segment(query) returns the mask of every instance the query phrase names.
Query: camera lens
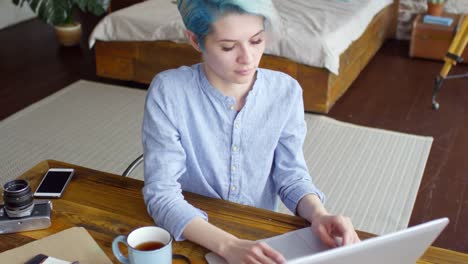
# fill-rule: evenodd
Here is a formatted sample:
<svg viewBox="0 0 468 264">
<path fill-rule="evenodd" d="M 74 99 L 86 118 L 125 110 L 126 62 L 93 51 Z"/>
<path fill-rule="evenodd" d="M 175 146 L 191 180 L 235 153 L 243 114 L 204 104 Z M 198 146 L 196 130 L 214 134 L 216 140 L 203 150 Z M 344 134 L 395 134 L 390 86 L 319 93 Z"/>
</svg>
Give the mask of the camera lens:
<svg viewBox="0 0 468 264">
<path fill-rule="evenodd" d="M 3 198 L 4 202 L 4 208 L 7 214 L 11 218 L 18 218 L 28 216 L 30 215 L 34 206 L 33 202 L 33 198 L 32 194 L 31 189 L 27 181 L 23 180 L 12 180 L 14 181 L 7 182 L 4 186 Z"/>
</svg>

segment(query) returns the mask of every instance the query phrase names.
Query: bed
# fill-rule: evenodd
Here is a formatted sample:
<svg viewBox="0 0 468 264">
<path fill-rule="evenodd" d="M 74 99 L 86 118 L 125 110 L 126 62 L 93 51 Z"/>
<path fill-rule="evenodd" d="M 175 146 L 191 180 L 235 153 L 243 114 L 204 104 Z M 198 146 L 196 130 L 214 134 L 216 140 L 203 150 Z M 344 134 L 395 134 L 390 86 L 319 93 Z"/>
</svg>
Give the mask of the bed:
<svg viewBox="0 0 468 264">
<path fill-rule="evenodd" d="M 287 73 L 299 81 L 303 89 L 304 109 L 309 112 L 327 113 L 350 86 L 387 38 L 393 37 L 395 33 L 399 1 L 384 0 L 274 0 L 286 30 L 285 37 L 267 49 L 261 63 L 261 67 L 282 71 Z M 183 40 L 183 25 L 172 0 L 151 0 L 147 1 L 129 0 L 113 0 L 111 12 L 94 29 L 89 41 L 91 47 L 95 47 L 96 65 L 96 72 L 98 76 L 116 79 L 134 81 L 142 83 L 150 83 L 155 74 L 164 70 L 197 63 L 201 60 L 200 55 Z M 360 13 L 356 6 L 367 4 L 373 13 Z M 309 38 L 302 38 L 307 35 L 308 30 L 319 32 Z M 317 53 L 318 58 L 310 59 L 309 53 Z M 300 14 L 296 14 L 297 10 L 303 10 Z M 172 10 L 166 12 L 165 6 Z M 317 25 L 324 22 L 326 26 Z M 157 22 L 165 25 L 157 26 Z M 336 17 L 329 17 L 330 13 Z M 324 42 L 318 45 L 319 40 Z"/>
</svg>

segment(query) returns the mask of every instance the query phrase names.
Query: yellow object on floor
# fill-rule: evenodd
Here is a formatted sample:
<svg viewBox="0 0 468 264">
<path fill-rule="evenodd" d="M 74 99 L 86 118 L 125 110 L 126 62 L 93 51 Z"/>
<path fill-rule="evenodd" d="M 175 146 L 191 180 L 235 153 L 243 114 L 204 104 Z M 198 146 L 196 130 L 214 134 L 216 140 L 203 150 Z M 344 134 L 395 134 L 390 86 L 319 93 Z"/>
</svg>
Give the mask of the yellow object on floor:
<svg viewBox="0 0 468 264">
<path fill-rule="evenodd" d="M 449 49 L 444 59 L 445 62 L 440 73 L 436 78 L 436 82 L 432 98 L 432 104 L 433 108 L 437 110 L 440 106 L 436 99 L 436 94 L 440 89 L 445 79 L 462 78 L 468 77 L 468 73 L 464 74 L 448 76 L 448 74 L 453 66 L 454 66 L 462 60 L 461 56 L 466 47 L 468 43 L 468 15 L 462 15 L 459 22 L 458 30 L 453 40 L 450 45 Z"/>
</svg>

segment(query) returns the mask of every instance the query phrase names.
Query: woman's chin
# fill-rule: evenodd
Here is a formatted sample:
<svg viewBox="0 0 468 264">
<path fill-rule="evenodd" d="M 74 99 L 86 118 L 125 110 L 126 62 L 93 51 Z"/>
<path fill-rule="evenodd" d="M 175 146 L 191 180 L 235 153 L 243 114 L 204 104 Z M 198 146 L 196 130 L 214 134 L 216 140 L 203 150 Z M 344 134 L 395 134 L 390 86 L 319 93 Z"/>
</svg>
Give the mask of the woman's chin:
<svg viewBox="0 0 468 264">
<path fill-rule="evenodd" d="M 240 73 L 236 72 L 235 73 L 232 79 L 234 80 L 232 81 L 239 84 L 243 84 L 250 83 L 254 77 L 255 73 L 256 72 L 252 70 L 247 73 L 247 74 L 243 72 L 244 73 Z"/>
</svg>

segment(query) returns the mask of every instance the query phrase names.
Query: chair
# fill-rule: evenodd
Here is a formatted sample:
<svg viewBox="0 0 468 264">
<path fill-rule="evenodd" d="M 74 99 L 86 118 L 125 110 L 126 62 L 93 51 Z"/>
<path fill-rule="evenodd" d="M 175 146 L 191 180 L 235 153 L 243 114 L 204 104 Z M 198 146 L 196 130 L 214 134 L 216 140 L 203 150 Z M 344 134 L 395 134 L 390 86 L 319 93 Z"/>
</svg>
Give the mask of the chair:
<svg viewBox="0 0 468 264">
<path fill-rule="evenodd" d="M 144 161 L 144 155 L 142 154 L 132 162 L 125 170 L 122 175 L 122 176 L 126 177 L 130 175 L 135 169 L 137 167 Z"/>
</svg>

